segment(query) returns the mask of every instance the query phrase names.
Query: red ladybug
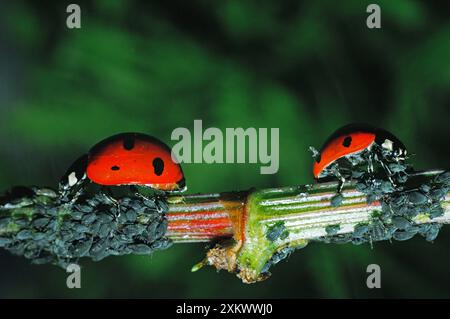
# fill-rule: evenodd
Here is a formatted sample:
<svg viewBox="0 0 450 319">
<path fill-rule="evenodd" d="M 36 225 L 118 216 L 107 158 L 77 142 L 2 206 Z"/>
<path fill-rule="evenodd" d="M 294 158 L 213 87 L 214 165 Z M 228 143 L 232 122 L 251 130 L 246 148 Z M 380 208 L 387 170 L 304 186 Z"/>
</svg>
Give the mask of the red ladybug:
<svg viewBox="0 0 450 319">
<path fill-rule="evenodd" d="M 407 153 L 406 149 L 402 142 L 392 134 L 384 130 L 364 124 L 351 124 L 341 128 L 334 132 L 324 144 L 320 151 L 314 155 L 316 159 L 313 166 L 313 173 L 315 178 L 319 179 L 331 176 L 338 177 L 343 184 L 346 177 L 350 177 L 354 167 L 362 164 L 366 164 L 369 172 L 373 171 L 373 163 L 378 163 L 385 169 L 390 177 L 394 172 L 389 168 L 391 164 L 400 164 L 405 160 Z"/>
<path fill-rule="evenodd" d="M 163 191 L 182 191 L 186 189 L 183 172 L 179 163 L 172 159 L 170 148 L 162 142 L 155 138 L 144 134 L 136 133 L 122 133 L 110 137 L 96 144 L 89 152 L 78 159 L 69 169 L 60 182 L 60 189 L 62 193 L 66 193 L 87 179 L 93 183 L 106 186 L 131 185 L 140 185 Z"/>
</svg>

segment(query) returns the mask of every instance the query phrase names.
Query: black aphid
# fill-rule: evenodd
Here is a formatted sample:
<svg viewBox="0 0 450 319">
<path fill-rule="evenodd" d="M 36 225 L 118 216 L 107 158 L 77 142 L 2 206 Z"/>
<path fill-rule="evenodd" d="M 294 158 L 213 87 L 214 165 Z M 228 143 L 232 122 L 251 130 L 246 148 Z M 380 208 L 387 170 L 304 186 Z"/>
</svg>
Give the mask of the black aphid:
<svg viewBox="0 0 450 319">
<path fill-rule="evenodd" d="M 411 192 L 408 197 L 409 201 L 413 204 L 423 204 L 427 202 L 428 200 L 428 199 L 425 195 L 418 191 L 413 191 L 415 192 Z"/>
<path fill-rule="evenodd" d="M 270 241 L 275 241 L 280 238 L 284 231 L 285 233 L 286 229 L 286 226 L 285 228 L 284 222 L 277 222 L 269 227 L 266 233 L 266 238 Z"/>
<path fill-rule="evenodd" d="M 393 237 L 395 240 L 402 241 L 408 240 L 412 238 L 416 233 L 417 232 L 402 231 L 398 231 L 394 233 Z"/>
<path fill-rule="evenodd" d="M 337 234 L 337 233 L 340 229 L 340 225 L 330 225 L 326 227 L 325 230 L 328 235 L 333 235 Z"/>
<path fill-rule="evenodd" d="M 342 203 L 344 198 L 342 194 L 340 193 L 338 193 L 332 197 L 330 202 L 331 204 L 331 206 L 336 207 L 340 206 Z"/>
<path fill-rule="evenodd" d="M 403 230 L 407 228 L 411 225 L 411 222 L 407 219 L 403 217 L 399 216 L 396 216 L 392 218 L 392 224 L 399 229 Z"/>
</svg>

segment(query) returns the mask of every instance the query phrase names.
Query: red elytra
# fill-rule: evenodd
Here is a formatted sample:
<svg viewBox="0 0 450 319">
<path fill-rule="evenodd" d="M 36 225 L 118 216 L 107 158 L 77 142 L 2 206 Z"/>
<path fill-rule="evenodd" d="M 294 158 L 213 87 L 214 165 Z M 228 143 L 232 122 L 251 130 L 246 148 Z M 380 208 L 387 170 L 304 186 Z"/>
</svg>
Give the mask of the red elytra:
<svg viewBox="0 0 450 319">
<path fill-rule="evenodd" d="M 122 133 L 106 139 L 95 145 L 88 153 L 88 162 L 86 172 L 88 178 L 93 182 L 97 184 L 110 186 L 115 185 L 144 185 L 157 189 L 167 191 L 183 190 L 185 186 L 183 172 L 180 165 L 171 158 L 171 151 L 169 147 L 155 138 L 144 134 L 136 133 Z"/>
<path fill-rule="evenodd" d="M 318 159 L 314 162 L 313 173 L 315 178 L 319 178 L 323 170 L 338 159 L 348 155 L 356 153 L 368 148 L 371 144 L 375 142 L 376 136 L 375 132 L 358 130 L 359 131 L 347 132 L 341 132 L 337 131 L 325 144 L 321 150 Z"/>
</svg>

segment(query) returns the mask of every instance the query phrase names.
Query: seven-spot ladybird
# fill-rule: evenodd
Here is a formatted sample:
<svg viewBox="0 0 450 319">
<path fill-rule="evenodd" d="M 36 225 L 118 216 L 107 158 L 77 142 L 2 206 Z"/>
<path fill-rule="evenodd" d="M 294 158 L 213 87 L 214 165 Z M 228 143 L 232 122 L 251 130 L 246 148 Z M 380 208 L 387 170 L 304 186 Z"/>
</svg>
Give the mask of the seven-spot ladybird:
<svg viewBox="0 0 450 319">
<path fill-rule="evenodd" d="M 60 192 L 65 194 L 81 188 L 84 181 L 88 180 L 95 184 L 106 186 L 133 185 L 139 185 L 162 191 L 184 191 L 186 187 L 183 172 L 179 163 L 172 159 L 170 148 L 162 142 L 155 138 L 144 134 L 136 133 L 122 133 L 110 137 L 93 146 L 88 153 L 75 161 L 60 181 Z"/>
<path fill-rule="evenodd" d="M 367 164 L 367 170 L 370 174 L 374 172 L 374 164 L 378 163 L 385 171 L 388 177 L 392 181 L 391 176 L 406 169 L 403 163 L 406 158 L 407 152 L 405 147 L 401 141 L 392 134 L 384 130 L 364 124 L 350 124 L 335 131 L 325 143 L 320 151 L 314 154 L 315 160 L 313 167 L 313 174 L 316 179 L 320 179 L 332 176 L 337 177 L 340 181 L 339 191 L 341 190 L 346 178 L 357 175 L 361 171 L 355 171 L 354 168 L 362 164 Z"/>
</svg>

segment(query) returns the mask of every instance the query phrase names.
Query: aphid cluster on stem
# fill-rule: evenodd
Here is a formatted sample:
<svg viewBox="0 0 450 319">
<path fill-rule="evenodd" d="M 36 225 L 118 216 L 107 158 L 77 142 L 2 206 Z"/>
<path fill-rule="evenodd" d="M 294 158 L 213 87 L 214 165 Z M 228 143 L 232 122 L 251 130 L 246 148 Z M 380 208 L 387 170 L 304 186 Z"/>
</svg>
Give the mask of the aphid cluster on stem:
<svg viewBox="0 0 450 319">
<path fill-rule="evenodd" d="M 167 221 L 163 215 L 168 209 L 165 202 L 157 198 L 145 200 L 130 197 L 122 198 L 119 206 L 113 203 L 107 204 L 103 194 L 99 193 L 92 196 L 81 195 L 75 204 L 68 210 L 63 206 L 54 205 L 52 201 L 47 203 L 44 197 L 30 188 L 25 201 L 21 202 L 13 198 L 3 198 L 0 203 L 0 208 L 15 208 L 15 213 L 0 219 L 0 246 L 17 255 L 21 255 L 32 260 L 34 264 L 51 263 L 64 267 L 70 263 L 75 262 L 81 257 L 87 257 L 97 261 L 111 255 L 140 254 L 148 254 L 154 251 L 167 248 L 171 245 L 171 241 L 164 237 L 167 227 Z M 32 207 L 33 213 L 28 215 L 27 207 Z M 58 194 L 54 193 L 52 198 L 56 198 Z"/>
<path fill-rule="evenodd" d="M 358 225 L 352 234 L 340 235 L 320 239 L 327 242 L 350 242 L 357 244 L 381 240 L 408 240 L 418 233 L 430 241 L 435 239 L 440 228 L 440 224 L 416 224 L 411 220 L 419 214 L 426 214 L 431 219 L 443 215 L 443 210 L 440 203 L 449 190 L 450 172 L 445 172 L 437 176 L 433 181 L 415 185 L 408 185 L 408 190 L 405 190 L 411 176 L 415 174 L 411 166 L 407 164 L 407 151 L 403 143 L 390 132 L 364 124 L 350 124 L 335 131 L 324 144 L 319 152 L 312 148 L 315 161 L 313 168 L 313 173 L 316 179 L 321 180 L 335 178 L 339 180 L 338 192 L 331 200 L 332 207 L 341 205 L 343 198 L 341 191 L 347 179 L 356 181 L 356 189 L 367 195 L 368 204 L 379 200 L 382 205 L 382 213 L 375 212 L 370 223 Z"/>
<path fill-rule="evenodd" d="M 289 247 L 285 247 L 275 252 L 270 259 L 264 266 L 261 271 L 262 274 L 267 274 L 268 277 L 270 274 L 269 270 L 270 268 L 283 260 L 287 259 L 295 250 L 300 249 L 300 246 L 299 248 Z"/>
<path fill-rule="evenodd" d="M 0 203 L 0 209 L 17 209 L 18 212 L 0 219 L 0 246 L 18 255 L 23 255 L 34 263 L 53 263 L 64 267 L 69 263 L 76 261 L 81 257 L 88 257 L 96 261 L 111 255 L 138 254 L 148 254 L 155 250 L 164 249 L 171 245 L 171 241 L 164 237 L 167 227 L 165 216 L 167 210 L 166 193 L 186 190 L 182 167 L 172 158 L 170 148 L 155 138 L 141 133 L 122 133 L 108 138 L 93 146 L 88 153 L 78 158 L 69 168 L 59 183 L 58 194 L 49 189 L 50 194 L 42 194 L 42 190 L 31 188 L 24 188 L 21 192 L 14 190 L 14 197 L 4 197 Z M 27 206 L 33 206 L 33 214 L 28 214 Z"/>
<path fill-rule="evenodd" d="M 374 211 L 369 222 L 356 225 L 352 233 L 323 237 L 318 240 L 328 243 L 352 243 L 357 245 L 369 242 L 388 240 L 406 241 L 410 239 L 416 235 L 420 235 L 430 242 L 435 240 L 443 224 L 429 222 L 421 224 L 414 219 L 419 214 L 424 216 L 432 220 L 443 215 L 444 213 L 441 203 L 450 189 L 450 172 L 447 171 L 440 174 L 431 180 L 418 183 L 410 189 L 401 191 L 383 193 L 380 200 L 381 204 L 381 211 Z M 413 181 L 418 177 L 412 176 L 408 181 Z"/>
</svg>

